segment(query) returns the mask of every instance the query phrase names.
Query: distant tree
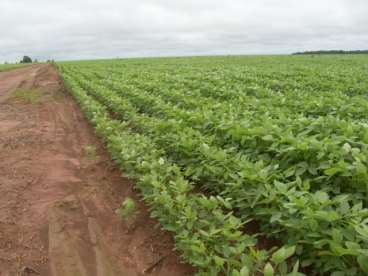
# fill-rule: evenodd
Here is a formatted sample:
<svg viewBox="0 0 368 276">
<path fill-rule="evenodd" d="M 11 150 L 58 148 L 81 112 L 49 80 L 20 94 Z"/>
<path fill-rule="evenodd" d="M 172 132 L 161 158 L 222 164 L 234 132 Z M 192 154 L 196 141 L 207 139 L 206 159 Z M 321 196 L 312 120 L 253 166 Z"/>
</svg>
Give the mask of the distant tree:
<svg viewBox="0 0 368 276">
<path fill-rule="evenodd" d="M 319 51 L 309 51 L 293 53 L 293 55 L 320 55 L 337 54 L 368 54 L 368 50 L 352 50 L 348 51 L 340 50 L 321 50 Z"/>
<path fill-rule="evenodd" d="M 34 59 L 34 63 L 38 63 L 38 59 Z"/>
<path fill-rule="evenodd" d="M 32 63 L 32 59 L 28 56 L 24 56 L 20 63 Z"/>
</svg>

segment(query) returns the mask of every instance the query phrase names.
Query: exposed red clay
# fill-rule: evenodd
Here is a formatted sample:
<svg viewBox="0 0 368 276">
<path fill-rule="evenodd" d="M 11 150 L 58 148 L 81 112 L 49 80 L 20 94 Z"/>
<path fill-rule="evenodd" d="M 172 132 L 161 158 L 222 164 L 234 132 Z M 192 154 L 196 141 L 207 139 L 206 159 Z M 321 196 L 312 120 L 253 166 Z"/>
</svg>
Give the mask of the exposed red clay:
<svg viewBox="0 0 368 276">
<path fill-rule="evenodd" d="M 0 275 L 53 275 L 57 276 L 78 275 L 88 276 L 141 275 L 193 275 L 194 271 L 191 267 L 180 263 L 179 258 L 173 251 L 173 243 L 170 234 L 155 228 L 156 222 L 149 218 L 149 213 L 134 189 L 134 183 L 123 177 L 119 171 L 109 158 L 102 144 L 86 121 L 71 97 L 64 91 L 56 69 L 49 65 L 36 65 L 28 67 L 0 73 Z M 119 219 L 114 212 L 126 196 L 134 198 L 137 203 L 139 213 L 129 225 Z M 36 102 L 28 102 L 21 97 L 14 97 L 17 88 L 30 89 L 41 91 L 41 98 Z M 94 158 L 87 157 L 86 146 L 94 146 L 97 154 Z"/>
</svg>

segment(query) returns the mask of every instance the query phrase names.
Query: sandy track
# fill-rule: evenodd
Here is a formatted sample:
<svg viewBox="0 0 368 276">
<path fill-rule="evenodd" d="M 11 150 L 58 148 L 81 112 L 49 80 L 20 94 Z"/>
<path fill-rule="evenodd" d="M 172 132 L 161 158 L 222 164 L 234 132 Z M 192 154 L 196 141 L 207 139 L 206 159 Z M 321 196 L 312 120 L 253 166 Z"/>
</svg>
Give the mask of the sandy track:
<svg viewBox="0 0 368 276">
<path fill-rule="evenodd" d="M 178 255 L 172 252 L 173 244 L 170 235 L 154 228 L 155 222 L 149 218 L 147 208 L 142 204 L 130 181 L 120 176 L 121 172 L 113 164 L 71 97 L 63 91 L 57 71 L 51 65 L 37 65 L 29 67 L 0 73 L 0 264 L 0 275 L 78 275 L 89 276 L 128 275 L 193 275 L 193 268 L 179 263 Z M 126 195 L 135 198 L 138 203 L 139 213 L 132 223 L 122 222 L 114 212 Z M 40 102 L 32 103 L 13 97 L 15 90 L 20 87 L 36 89 L 42 92 Z M 96 147 L 97 158 L 93 158 L 86 156 L 86 146 Z"/>
</svg>

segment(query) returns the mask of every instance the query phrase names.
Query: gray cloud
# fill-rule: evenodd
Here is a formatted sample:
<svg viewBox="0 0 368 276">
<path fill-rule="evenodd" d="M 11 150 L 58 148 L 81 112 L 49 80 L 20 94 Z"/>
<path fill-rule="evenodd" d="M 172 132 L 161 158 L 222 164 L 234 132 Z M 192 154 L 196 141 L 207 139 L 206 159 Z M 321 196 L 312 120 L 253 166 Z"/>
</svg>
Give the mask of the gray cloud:
<svg viewBox="0 0 368 276">
<path fill-rule="evenodd" d="M 138 1 L 116 0 L 65 0 L 61 1 L 43 0 L 0 0 L 0 62 L 17 60 L 20 56 L 27 54 L 40 59 L 53 58 L 59 60 L 118 57 L 181 55 L 225 54 L 272 54 L 287 53 L 303 50 L 334 49 L 368 49 L 368 2 L 364 0 L 312 0 L 306 1 L 284 0 L 227 0 L 185 0 L 142 0 Z"/>
</svg>

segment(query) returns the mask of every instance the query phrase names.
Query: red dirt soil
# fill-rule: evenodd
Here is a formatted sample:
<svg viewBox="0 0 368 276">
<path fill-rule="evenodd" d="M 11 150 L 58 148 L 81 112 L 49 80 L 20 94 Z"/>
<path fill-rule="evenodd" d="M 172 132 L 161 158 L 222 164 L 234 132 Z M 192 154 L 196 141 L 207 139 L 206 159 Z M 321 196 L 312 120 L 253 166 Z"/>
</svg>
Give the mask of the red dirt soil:
<svg viewBox="0 0 368 276">
<path fill-rule="evenodd" d="M 173 242 L 170 235 L 156 227 L 156 222 L 149 217 L 149 212 L 134 189 L 134 183 L 125 178 L 112 162 L 102 144 L 84 118 L 75 102 L 64 90 L 56 69 L 50 65 L 36 65 L 28 67 L 0 73 L 0 265 L 0 275 L 52 275 L 59 276 L 78 275 L 89 276 L 140 275 L 193 275 L 194 271 L 191 267 L 180 263 L 179 258 L 173 251 Z M 139 214 L 129 223 L 122 221 L 114 212 L 126 196 L 136 199 Z M 41 96 L 37 101 L 28 101 L 14 92 L 19 88 L 32 94 L 38 91 Z M 88 148 L 96 148 L 96 156 L 88 156 Z"/>
</svg>

